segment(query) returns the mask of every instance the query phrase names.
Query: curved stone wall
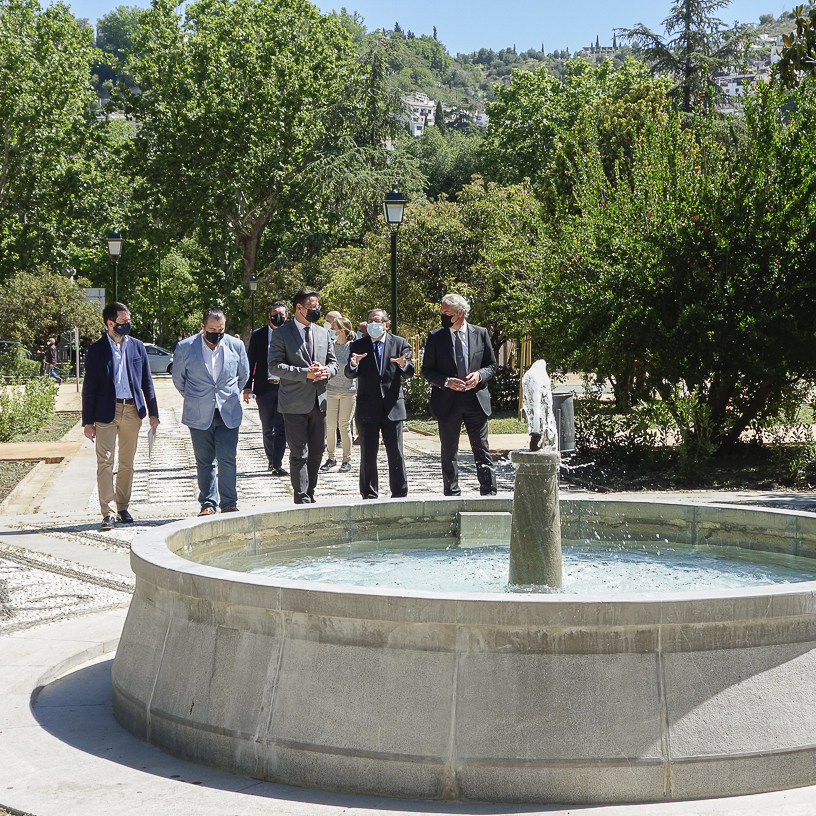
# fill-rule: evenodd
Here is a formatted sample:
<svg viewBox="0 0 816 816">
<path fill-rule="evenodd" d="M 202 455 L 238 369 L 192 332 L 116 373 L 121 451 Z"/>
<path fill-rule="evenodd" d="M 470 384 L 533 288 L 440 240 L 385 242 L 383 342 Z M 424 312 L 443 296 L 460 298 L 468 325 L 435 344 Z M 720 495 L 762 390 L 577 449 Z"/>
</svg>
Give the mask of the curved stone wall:
<svg viewBox="0 0 816 816">
<path fill-rule="evenodd" d="M 508 511 L 508 499 L 453 500 L 402 500 L 354 505 L 329 505 L 183 521 L 139 535 L 132 550 L 136 589 L 113 668 L 113 706 L 119 722 L 140 737 L 176 755 L 257 778 L 306 787 L 400 797 L 526 802 L 636 802 L 734 795 L 812 784 L 816 779 L 816 582 L 739 591 L 605 596 L 453 594 L 367 589 L 261 578 L 195 563 L 220 552 L 265 553 L 354 540 L 382 541 L 449 533 L 458 511 Z M 561 501 L 563 538 L 615 537 L 654 542 L 656 537 L 700 547 L 742 546 L 770 554 L 816 556 L 816 515 L 716 506 L 599 501 Z"/>
</svg>

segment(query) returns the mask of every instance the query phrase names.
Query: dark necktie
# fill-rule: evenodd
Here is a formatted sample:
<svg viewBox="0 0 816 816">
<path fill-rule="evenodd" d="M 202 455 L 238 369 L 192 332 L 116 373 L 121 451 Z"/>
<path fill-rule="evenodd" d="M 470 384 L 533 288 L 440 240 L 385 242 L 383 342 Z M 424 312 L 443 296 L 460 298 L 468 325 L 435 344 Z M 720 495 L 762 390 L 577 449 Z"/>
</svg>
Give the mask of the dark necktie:
<svg viewBox="0 0 816 816">
<path fill-rule="evenodd" d="M 379 342 L 373 341 L 373 345 L 377 362 L 378 373 L 382 374 L 382 356 L 383 344 Z"/>
<path fill-rule="evenodd" d="M 467 367 L 464 355 L 464 351 L 461 336 L 461 331 L 455 331 L 455 353 L 458 379 L 465 380 L 467 376 Z"/>
<path fill-rule="evenodd" d="M 310 361 L 314 360 L 313 346 L 312 339 L 310 331 L 310 326 L 307 325 L 304 330 L 305 332 L 305 344 L 308 356 Z"/>
</svg>

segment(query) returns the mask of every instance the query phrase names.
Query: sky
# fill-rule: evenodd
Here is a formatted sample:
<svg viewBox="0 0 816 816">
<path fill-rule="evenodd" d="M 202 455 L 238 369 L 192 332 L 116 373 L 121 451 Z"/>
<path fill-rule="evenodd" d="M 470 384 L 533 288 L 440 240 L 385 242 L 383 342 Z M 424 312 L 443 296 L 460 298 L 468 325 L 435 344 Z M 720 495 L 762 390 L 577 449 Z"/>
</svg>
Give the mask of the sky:
<svg viewBox="0 0 816 816">
<path fill-rule="evenodd" d="M 436 25 L 439 38 L 451 54 L 471 52 L 483 47 L 497 50 L 515 45 L 518 51 L 542 47 L 547 53 L 568 48 L 571 52 L 594 43 L 597 35 L 602 45 L 611 45 L 613 29 L 633 27 L 640 22 L 662 34 L 662 22 L 669 12 L 674 0 L 659 2 L 652 0 L 583 0 L 577 6 L 557 0 L 435 0 L 316 0 L 322 12 L 339 11 L 344 5 L 349 12 L 358 11 L 368 29 L 393 28 L 397 21 L 404 31 L 411 30 L 417 35 L 431 34 Z M 792 6 L 779 0 L 734 0 L 717 14 L 728 26 L 734 22 L 757 23 L 760 15 L 770 13 L 777 17 Z M 75 16 L 88 18 L 91 23 L 120 4 L 148 6 L 144 0 L 69 0 Z"/>
</svg>

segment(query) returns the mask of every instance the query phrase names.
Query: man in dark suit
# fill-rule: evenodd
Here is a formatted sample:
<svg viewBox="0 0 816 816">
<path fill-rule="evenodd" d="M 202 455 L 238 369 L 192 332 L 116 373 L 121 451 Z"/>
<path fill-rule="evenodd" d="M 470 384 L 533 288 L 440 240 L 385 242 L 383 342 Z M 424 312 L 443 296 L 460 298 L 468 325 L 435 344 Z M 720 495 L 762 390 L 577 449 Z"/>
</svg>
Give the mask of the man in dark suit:
<svg viewBox="0 0 816 816">
<path fill-rule="evenodd" d="M 392 498 L 406 497 L 408 492 L 407 476 L 403 451 L 402 425 L 406 415 L 401 379 L 413 376 L 414 366 L 410 359 L 410 346 L 404 338 L 389 334 L 390 318 L 383 309 L 373 309 L 367 313 L 367 334 L 351 344 L 349 361 L 345 369 L 346 376 L 357 380 L 356 418 L 361 448 L 360 491 L 363 499 L 378 499 L 378 479 L 377 460 L 380 432 L 384 443 L 389 465 L 389 481 Z"/>
<path fill-rule="evenodd" d="M 487 329 L 466 323 L 471 306 L 461 295 L 449 294 L 442 299 L 441 306 L 442 327 L 431 332 L 426 343 L 421 373 L 433 385 L 430 401 L 430 413 L 437 418 L 441 445 L 441 463 L 445 495 L 460 495 L 457 457 L 461 424 L 464 422 L 476 463 L 481 495 L 496 495 L 495 466 L 488 447 L 488 421 L 491 411 L 487 382 L 496 372 L 496 361 Z"/>
<path fill-rule="evenodd" d="M 251 394 L 255 396 L 263 437 L 264 447 L 268 462 L 268 469 L 274 476 L 286 476 L 290 474 L 281 465 L 286 444 L 284 416 L 278 411 L 279 391 L 279 378 L 270 378 L 268 364 L 268 352 L 273 332 L 286 322 L 287 314 L 287 304 L 277 300 L 269 309 L 269 324 L 253 332 L 248 347 L 248 358 L 250 370 L 250 376 L 243 390 L 243 400 L 248 404 Z"/>
<path fill-rule="evenodd" d="M 115 302 L 104 306 L 102 317 L 107 330 L 100 339 L 88 348 L 85 360 L 85 374 L 82 392 L 82 420 L 85 436 L 95 442 L 97 461 L 97 481 L 102 517 L 101 530 L 112 530 L 116 522 L 134 523 L 128 510 L 133 480 L 133 465 L 142 419 L 149 413 L 151 428 L 155 430 L 159 423 L 157 403 L 146 351 L 142 342 L 130 336 L 130 312 L 124 304 Z M 117 437 L 119 449 L 119 465 L 114 489 L 113 466 Z"/>
<path fill-rule="evenodd" d="M 278 409 L 284 416 L 286 437 L 290 452 L 290 468 L 295 504 L 313 503 L 326 434 L 326 381 L 337 373 L 338 366 L 329 332 L 320 324 L 320 307 L 318 293 L 304 288 L 293 297 L 293 320 L 273 332 L 269 349 L 269 378 L 280 378 Z"/>
</svg>

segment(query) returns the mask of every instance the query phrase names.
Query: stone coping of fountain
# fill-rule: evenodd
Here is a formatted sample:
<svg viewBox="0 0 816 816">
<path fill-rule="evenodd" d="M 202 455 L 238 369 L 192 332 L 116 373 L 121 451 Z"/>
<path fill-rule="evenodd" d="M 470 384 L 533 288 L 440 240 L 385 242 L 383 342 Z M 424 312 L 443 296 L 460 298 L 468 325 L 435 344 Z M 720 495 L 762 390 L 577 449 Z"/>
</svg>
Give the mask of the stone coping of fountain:
<svg viewBox="0 0 816 816">
<path fill-rule="evenodd" d="M 441 593 L 322 584 L 237 573 L 187 560 L 197 554 L 291 547 L 292 538 L 309 544 L 366 539 L 376 548 L 389 538 L 445 534 L 457 512 L 511 510 L 511 499 L 450 499 L 344 504 L 239 513 L 213 519 L 180 521 L 139 535 L 131 548 L 136 589 L 113 670 L 114 710 L 121 723 L 141 737 L 179 756 L 259 778 L 303 786 L 393 796 L 523 802 L 653 801 L 748 793 L 812 784 L 816 776 L 816 614 L 816 582 L 733 590 L 607 595 L 545 595 Z M 609 500 L 598 498 L 560 502 L 564 539 L 629 536 L 638 541 L 665 540 L 698 547 L 740 546 L 776 555 L 816 556 L 816 516 L 799 512 L 716 505 Z"/>
</svg>

